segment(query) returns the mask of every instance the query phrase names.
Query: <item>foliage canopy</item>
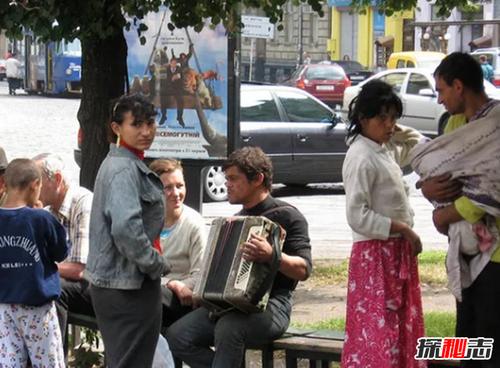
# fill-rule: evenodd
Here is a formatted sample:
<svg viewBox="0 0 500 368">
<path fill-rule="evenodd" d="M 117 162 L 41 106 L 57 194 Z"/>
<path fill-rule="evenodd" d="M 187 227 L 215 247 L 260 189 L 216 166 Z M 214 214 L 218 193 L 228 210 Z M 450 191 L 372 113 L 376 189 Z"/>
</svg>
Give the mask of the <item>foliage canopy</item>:
<svg viewBox="0 0 500 368">
<path fill-rule="evenodd" d="M 122 14 L 124 12 L 136 18 L 135 22 L 140 22 L 149 11 L 157 11 L 162 4 L 168 6 L 172 12 L 171 26 L 181 27 L 192 26 L 199 31 L 204 23 L 204 19 L 209 19 L 214 24 L 223 23 L 229 31 L 236 31 L 240 25 L 237 16 L 240 7 L 260 9 L 270 18 L 271 22 L 281 24 L 284 6 L 287 0 L 163 0 L 87 0 L 83 1 L 65 0 L 7 0 L 0 2 L 0 28 L 5 29 L 9 37 L 20 37 L 23 25 L 45 40 L 59 40 L 63 38 L 70 40 L 77 38 L 108 38 L 126 25 L 126 21 Z M 361 10 L 375 3 L 381 11 L 389 15 L 395 12 L 414 8 L 417 4 L 417 0 L 352 0 L 352 4 L 355 9 Z M 455 6 L 465 7 L 477 1 L 465 0 L 436 0 L 435 4 L 439 9 L 440 15 L 446 14 Z M 291 0 L 296 5 L 302 3 L 310 5 L 318 14 L 323 15 L 322 6 L 324 0 Z M 143 24 L 140 29 L 145 29 Z"/>
</svg>

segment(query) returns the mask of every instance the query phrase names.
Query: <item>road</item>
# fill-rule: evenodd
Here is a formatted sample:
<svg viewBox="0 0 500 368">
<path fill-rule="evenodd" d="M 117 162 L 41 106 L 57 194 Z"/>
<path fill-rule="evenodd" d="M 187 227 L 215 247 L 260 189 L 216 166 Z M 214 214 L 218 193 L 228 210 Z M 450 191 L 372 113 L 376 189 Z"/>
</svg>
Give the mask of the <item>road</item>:
<svg viewBox="0 0 500 368">
<path fill-rule="evenodd" d="M 0 82 L 0 144 L 6 151 L 9 159 L 20 157 L 32 157 L 38 153 L 49 152 L 58 154 L 66 161 L 68 173 L 74 183 L 78 183 L 79 169 L 73 159 L 73 151 L 77 140 L 78 122 L 76 116 L 80 100 L 26 95 L 9 96 L 6 82 Z M 313 258 L 341 258 L 349 256 L 351 244 L 351 233 L 345 217 L 345 196 L 339 185 L 326 184 L 297 189 L 291 189 L 279 185 L 275 186 L 274 195 L 292 204 L 302 211 L 309 223 Z M 420 192 L 412 189 L 410 200 L 415 213 L 415 230 L 422 238 L 424 249 L 446 249 L 448 240 L 434 229 L 431 218 L 432 207 L 422 196 Z M 205 203 L 202 210 L 208 222 L 215 216 L 227 216 L 237 211 L 238 207 L 223 203 Z M 416 175 L 406 176 L 413 188 L 416 181 Z"/>
</svg>

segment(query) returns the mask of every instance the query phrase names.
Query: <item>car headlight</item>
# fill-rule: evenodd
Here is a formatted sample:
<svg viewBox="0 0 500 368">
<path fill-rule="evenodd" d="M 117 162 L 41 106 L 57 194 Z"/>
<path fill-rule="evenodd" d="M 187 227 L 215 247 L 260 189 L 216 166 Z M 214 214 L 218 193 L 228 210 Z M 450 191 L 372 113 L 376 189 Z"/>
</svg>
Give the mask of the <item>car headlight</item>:
<svg viewBox="0 0 500 368">
<path fill-rule="evenodd" d="M 67 68 L 65 72 L 68 76 L 72 74 L 72 72 L 73 72 L 71 68 Z"/>
</svg>

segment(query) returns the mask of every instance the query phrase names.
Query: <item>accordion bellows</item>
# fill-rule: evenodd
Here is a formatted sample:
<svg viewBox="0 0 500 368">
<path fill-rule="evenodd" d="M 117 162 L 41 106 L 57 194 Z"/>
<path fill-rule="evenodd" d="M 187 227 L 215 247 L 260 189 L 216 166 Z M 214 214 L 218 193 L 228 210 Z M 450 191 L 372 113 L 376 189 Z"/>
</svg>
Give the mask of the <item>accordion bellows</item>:
<svg viewBox="0 0 500 368">
<path fill-rule="evenodd" d="M 279 260 L 285 235 L 284 230 L 277 224 L 262 216 L 236 216 L 215 219 L 211 226 L 200 274 L 200 278 L 194 290 L 194 298 L 210 309 L 218 311 L 234 308 L 247 313 L 258 312 L 262 311 L 266 308 L 273 281 L 279 268 Z M 273 247 L 273 263 L 260 263 L 247 261 L 242 258 L 242 244 L 247 241 L 252 233 L 266 237 L 269 242 Z"/>
</svg>

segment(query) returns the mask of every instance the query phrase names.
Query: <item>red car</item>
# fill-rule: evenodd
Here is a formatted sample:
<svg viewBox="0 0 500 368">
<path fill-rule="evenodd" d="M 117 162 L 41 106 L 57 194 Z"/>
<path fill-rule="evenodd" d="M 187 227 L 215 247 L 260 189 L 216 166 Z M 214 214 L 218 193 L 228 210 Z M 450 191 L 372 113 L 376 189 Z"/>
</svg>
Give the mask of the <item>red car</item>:
<svg viewBox="0 0 500 368">
<path fill-rule="evenodd" d="M 285 84 L 305 90 L 323 102 L 333 107 L 338 104 L 342 105 L 344 91 L 347 87 L 351 86 L 351 82 L 341 66 L 334 64 L 307 64 L 299 67 Z"/>
</svg>

